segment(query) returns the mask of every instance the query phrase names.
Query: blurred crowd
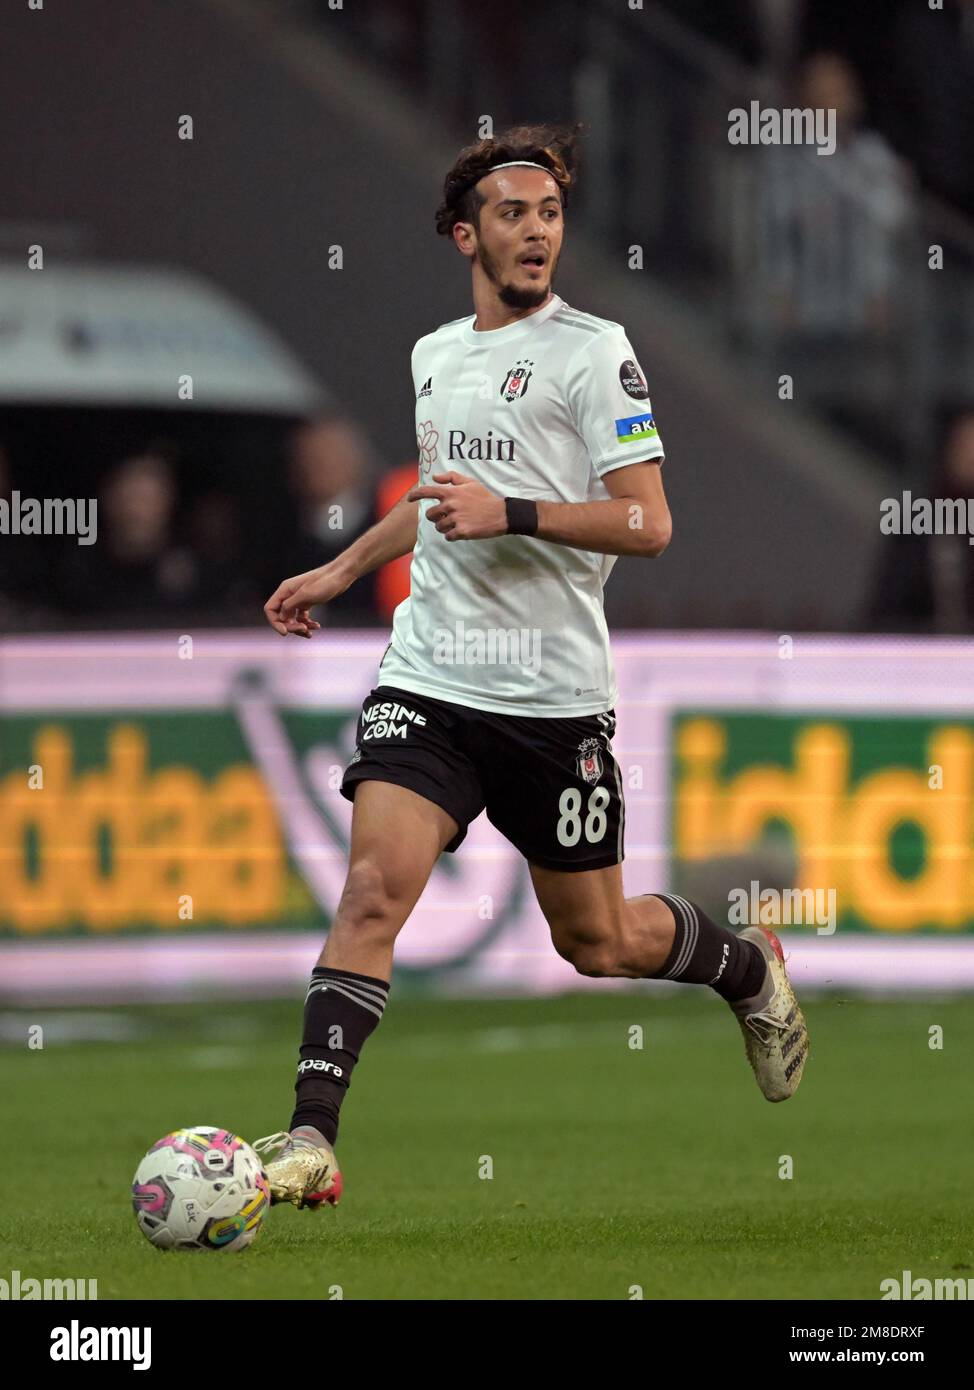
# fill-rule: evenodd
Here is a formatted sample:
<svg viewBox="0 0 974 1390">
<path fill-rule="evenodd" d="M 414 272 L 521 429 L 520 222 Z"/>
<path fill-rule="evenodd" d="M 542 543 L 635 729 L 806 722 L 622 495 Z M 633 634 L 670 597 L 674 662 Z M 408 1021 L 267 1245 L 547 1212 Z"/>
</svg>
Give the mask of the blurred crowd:
<svg viewBox="0 0 974 1390">
<path fill-rule="evenodd" d="M 777 329 L 832 337 L 884 331 L 892 321 L 892 297 L 897 291 L 896 239 L 910 221 L 912 182 L 909 169 L 879 132 L 868 125 L 862 83 L 849 59 L 834 51 L 820 51 L 808 56 L 799 67 L 793 95 L 796 108 L 835 112 L 835 152 L 823 159 L 814 147 L 770 147 L 762 152 L 761 175 L 755 194 L 759 235 L 752 249 L 748 280 L 752 304 L 757 297 L 757 274 L 763 279 L 761 303 L 773 315 Z"/>
<path fill-rule="evenodd" d="M 877 135 L 908 162 L 925 188 L 969 215 L 974 215 L 974 55 L 974 0 L 942 0 L 934 8 L 924 0 L 767 0 L 724 0 L 717 6 L 706 0 L 657 0 L 666 10 L 747 62 L 785 79 L 811 53 L 829 51 L 847 62 L 861 93 L 861 102 Z"/>
<path fill-rule="evenodd" d="M 281 580 L 327 563 L 391 508 L 416 480 L 417 464 L 411 459 L 394 468 L 378 469 L 366 436 L 351 419 L 334 415 L 294 425 L 282 437 L 284 465 L 280 487 L 262 485 L 258 508 L 243 491 L 226 484 L 195 486 L 174 441 L 157 439 L 109 464 L 95 490 L 98 504 L 96 544 L 79 545 L 69 536 L 0 535 L 0 631 L 139 629 L 155 627 L 261 625 L 263 604 Z M 883 536 L 873 594 L 860 626 L 880 631 L 974 634 L 974 546 L 967 535 L 907 535 Z M 356 583 L 318 615 L 325 627 L 387 625 L 395 608 L 409 593 L 409 556 L 404 556 Z M 974 404 L 973 400 L 945 410 L 937 461 L 925 487 L 913 487 L 916 498 L 974 498 Z M 0 498 L 32 495 L 0 446 Z"/>
<path fill-rule="evenodd" d="M 974 635 L 974 537 L 961 530 L 953 534 L 893 534 L 883 537 L 875 586 L 865 624 L 870 630 Z M 974 402 L 945 412 L 937 464 L 926 486 L 907 491 L 910 504 L 927 499 L 974 499 Z M 902 494 L 897 498 L 904 513 L 907 509 Z M 974 503 L 968 503 L 967 512 L 974 512 Z"/>
<path fill-rule="evenodd" d="M 713 47 L 789 86 L 807 56 L 828 51 L 848 61 L 875 132 L 915 170 L 923 186 L 972 216 L 974 210 L 974 0 L 857 0 L 643 0 L 640 10 L 657 11 L 693 31 Z M 437 99 L 454 97 L 465 116 L 472 87 L 479 97 L 486 70 L 497 80 L 489 90 L 500 103 L 477 108 L 530 116 L 529 107 L 538 106 L 540 118 L 571 107 L 569 65 L 557 60 L 540 67 L 534 60 L 539 38 L 547 31 L 553 58 L 561 59 L 574 38 L 584 52 L 588 23 L 619 16 L 611 0 L 590 0 L 578 6 L 579 26 L 569 21 L 569 5 L 563 30 L 553 32 L 546 6 L 525 6 L 518 0 L 495 0 L 487 7 L 478 0 L 457 0 L 451 7 L 449 32 L 437 32 L 446 16 L 431 0 L 373 0 L 349 14 L 348 22 L 365 48 L 404 81 L 421 85 Z M 433 70 L 451 43 L 466 42 L 477 55 L 478 68 L 437 75 Z M 306 12 L 327 19 L 330 0 L 299 0 Z M 526 91 L 518 64 L 526 55 L 533 65 L 533 82 Z M 639 32 L 639 16 L 631 13 L 626 20 L 629 37 Z"/>
<path fill-rule="evenodd" d="M 698 307 L 761 372 L 785 359 L 801 368 L 804 401 L 879 455 L 919 455 L 930 435 L 932 416 L 974 367 L 974 0 L 801 0 L 648 0 L 634 8 L 606 0 L 561 0 L 562 23 L 552 27 L 548 8 L 506 0 L 459 0 L 445 13 L 435 0 L 375 0 L 346 16 L 359 51 L 369 54 L 387 76 L 410 87 L 440 118 L 468 128 L 471 110 L 524 121 L 571 114 L 587 124 L 577 213 L 601 241 L 643 248 L 646 266 Z M 826 159 L 808 145 L 736 149 L 727 142 L 728 113 L 756 99 L 766 108 L 835 111 L 836 150 Z M 888 402 L 908 381 L 914 403 L 904 432 Z M 308 14 L 327 20 L 328 0 L 300 0 Z M 942 249 L 938 276 L 927 261 L 931 244 Z"/>
<path fill-rule="evenodd" d="M 261 623 L 263 603 L 282 580 L 329 562 L 391 507 L 416 479 L 416 461 L 382 471 L 363 432 L 354 421 L 337 415 L 293 425 L 281 439 L 284 468 L 266 470 L 280 480 L 254 498 L 225 480 L 215 485 L 205 464 L 196 472 L 173 438 L 157 438 L 111 462 L 89 487 L 97 502 L 97 541 L 89 545 L 68 536 L 0 536 L 0 629 L 169 626 L 186 622 L 225 625 Z M 349 626 L 387 622 L 396 604 L 408 593 L 408 560 L 357 582 L 329 606 L 324 623 Z M 0 446 L 0 497 L 40 495 L 29 483 L 31 469 L 19 470 L 7 450 Z M 78 473 L 61 480 L 64 496 L 79 494 Z"/>
<path fill-rule="evenodd" d="M 844 345 L 849 355 L 867 348 L 888 355 L 891 370 L 902 372 L 909 345 L 902 340 L 924 321 L 927 350 L 947 364 L 974 353 L 970 314 L 974 285 L 974 0 L 944 0 L 936 7 L 910 0 L 805 0 L 733 0 L 718 7 L 691 0 L 660 0 L 669 10 L 752 65 L 752 69 L 771 80 L 782 105 L 836 112 L 836 152 L 823 159 L 813 147 L 766 149 L 746 192 L 754 214 L 743 225 L 749 247 L 738 268 L 755 314 L 776 336 L 805 335 L 800 347 L 824 349 L 833 363 L 832 385 L 846 370 L 833 354 Z M 942 247 L 942 274 L 930 277 L 929 244 Z M 863 433 L 881 446 L 889 443 L 873 420 Z"/>
</svg>

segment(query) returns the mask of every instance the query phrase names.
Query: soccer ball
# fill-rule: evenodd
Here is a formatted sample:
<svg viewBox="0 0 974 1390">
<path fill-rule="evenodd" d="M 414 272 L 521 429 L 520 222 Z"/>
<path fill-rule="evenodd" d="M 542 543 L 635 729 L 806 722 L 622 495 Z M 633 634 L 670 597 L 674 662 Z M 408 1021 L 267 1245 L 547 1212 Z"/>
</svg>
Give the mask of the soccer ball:
<svg viewBox="0 0 974 1390">
<path fill-rule="evenodd" d="M 132 1184 L 132 1201 L 139 1227 L 152 1244 L 163 1250 L 240 1250 L 250 1245 L 259 1231 L 269 1204 L 269 1188 L 258 1155 L 244 1140 L 224 1129 L 196 1127 L 174 1131 L 154 1144 L 139 1165 Z"/>
</svg>

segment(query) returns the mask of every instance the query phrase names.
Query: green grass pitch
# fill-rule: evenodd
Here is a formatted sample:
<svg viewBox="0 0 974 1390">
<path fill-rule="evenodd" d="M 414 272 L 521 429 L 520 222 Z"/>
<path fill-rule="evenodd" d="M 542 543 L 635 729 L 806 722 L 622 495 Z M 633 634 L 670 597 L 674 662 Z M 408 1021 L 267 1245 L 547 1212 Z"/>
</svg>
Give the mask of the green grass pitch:
<svg viewBox="0 0 974 1390">
<path fill-rule="evenodd" d="M 344 1111 L 339 1150 L 347 1185 L 341 1207 L 313 1213 L 275 1207 L 249 1251 L 209 1255 L 158 1252 L 138 1233 L 128 1189 L 142 1152 L 172 1127 L 197 1124 L 223 1125 L 251 1138 L 287 1126 L 301 1002 L 119 1010 L 107 1021 L 133 1034 L 116 1042 L 57 1042 L 50 1017 L 43 1050 L 27 1049 L 26 1026 L 46 1016 L 5 1014 L 0 1066 L 4 1214 L 0 1229 L 0 1276 L 98 1278 L 98 1298 L 313 1299 L 374 1299 L 628 1299 L 637 1285 L 645 1298 L 878 1299 L 881 1280 L 911 1269 L 915 1277 L 974 1277 L 969 1176 L 974 1009 L 964 1000 L 876 1002 L 822 998 L 808 1007 L 813 1054 L 797 1097 L 775 1107 L 762 1100 L 747 1064 L 738 1027 L 721 1001 L 704 991 L 662 995 L 646 991 L 544 1000 L 445 1002 L 393 996 L 386 1018 L 363 1052 Z M 943 1050 L 927 1045 L 930 1025 L 943 1027 Z M 628 1046 L 633 1024 L 645 1030 L 641 1050 Z M 778 1177 L 782 1155 L 792 1156 L 794 1177 Z M 493 1177 L 480 1177 L 484 1155 L 492 1159 Z"/>
</svg>

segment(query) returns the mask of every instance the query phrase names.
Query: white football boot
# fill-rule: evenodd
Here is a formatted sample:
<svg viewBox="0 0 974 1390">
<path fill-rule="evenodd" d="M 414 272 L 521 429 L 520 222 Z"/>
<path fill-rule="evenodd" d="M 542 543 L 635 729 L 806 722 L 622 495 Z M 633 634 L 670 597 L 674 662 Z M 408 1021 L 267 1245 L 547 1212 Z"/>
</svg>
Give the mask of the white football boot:
<svg viewBox="0 0 974 1390">
<path fill-rule="evenodd" d="M 740 937 L 754 943 L 761 952 L 767 964 L 764 984 L 758 994 L 748 999 L 733 1002 L 730 1006 L 738 1019 L 744 1036 L 747 1055 L 761 1091 L 769 1101 L 780 1102 L 792 1096 L 799 1085 L 809 1053 L 809 1039 L 805 1019 L 787 975 L 782 947 L 774 933 L 764 928 L 753 926 L 740 931 Z"/>
</svg>

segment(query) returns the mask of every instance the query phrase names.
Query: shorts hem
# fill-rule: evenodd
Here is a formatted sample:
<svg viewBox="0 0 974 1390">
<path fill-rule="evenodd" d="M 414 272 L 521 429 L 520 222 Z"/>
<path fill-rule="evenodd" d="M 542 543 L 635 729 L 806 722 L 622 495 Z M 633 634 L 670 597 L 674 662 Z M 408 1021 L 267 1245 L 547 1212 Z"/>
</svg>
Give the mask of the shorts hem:
<svg viewBox="0 0 974 1390">
<path fill-rule="evenodd" d="M 537 856 L 524 854 L 528 863 L 550 871 L 566 872 L 571 873 L 595 870 L 618 865 L 624 862 L 624 856 L 589 860 L 583 862 L 573 861 L 569 862 L 541 858 Z"/>
<path fill-rule="evenodd" d="M 445 804 L 445 800 L 436 795 L 431 794 L 430 789 L 411 785 L 409 781 L 390 769 L 374 768 L 361 764 L 346 771 L 339 789 L 342 796 L 354 804 L 354 795 L 345 788 L 356 786 L 363 781 L 377 781 L 402 787 L 431 802 L 452 817 L 458 826 L 458 833 L 444 848 L 445 852 L 454 852 L 465 839 L 469 826 L 469 821 L 465 820 L 455 807 Z"/>
</svg>

